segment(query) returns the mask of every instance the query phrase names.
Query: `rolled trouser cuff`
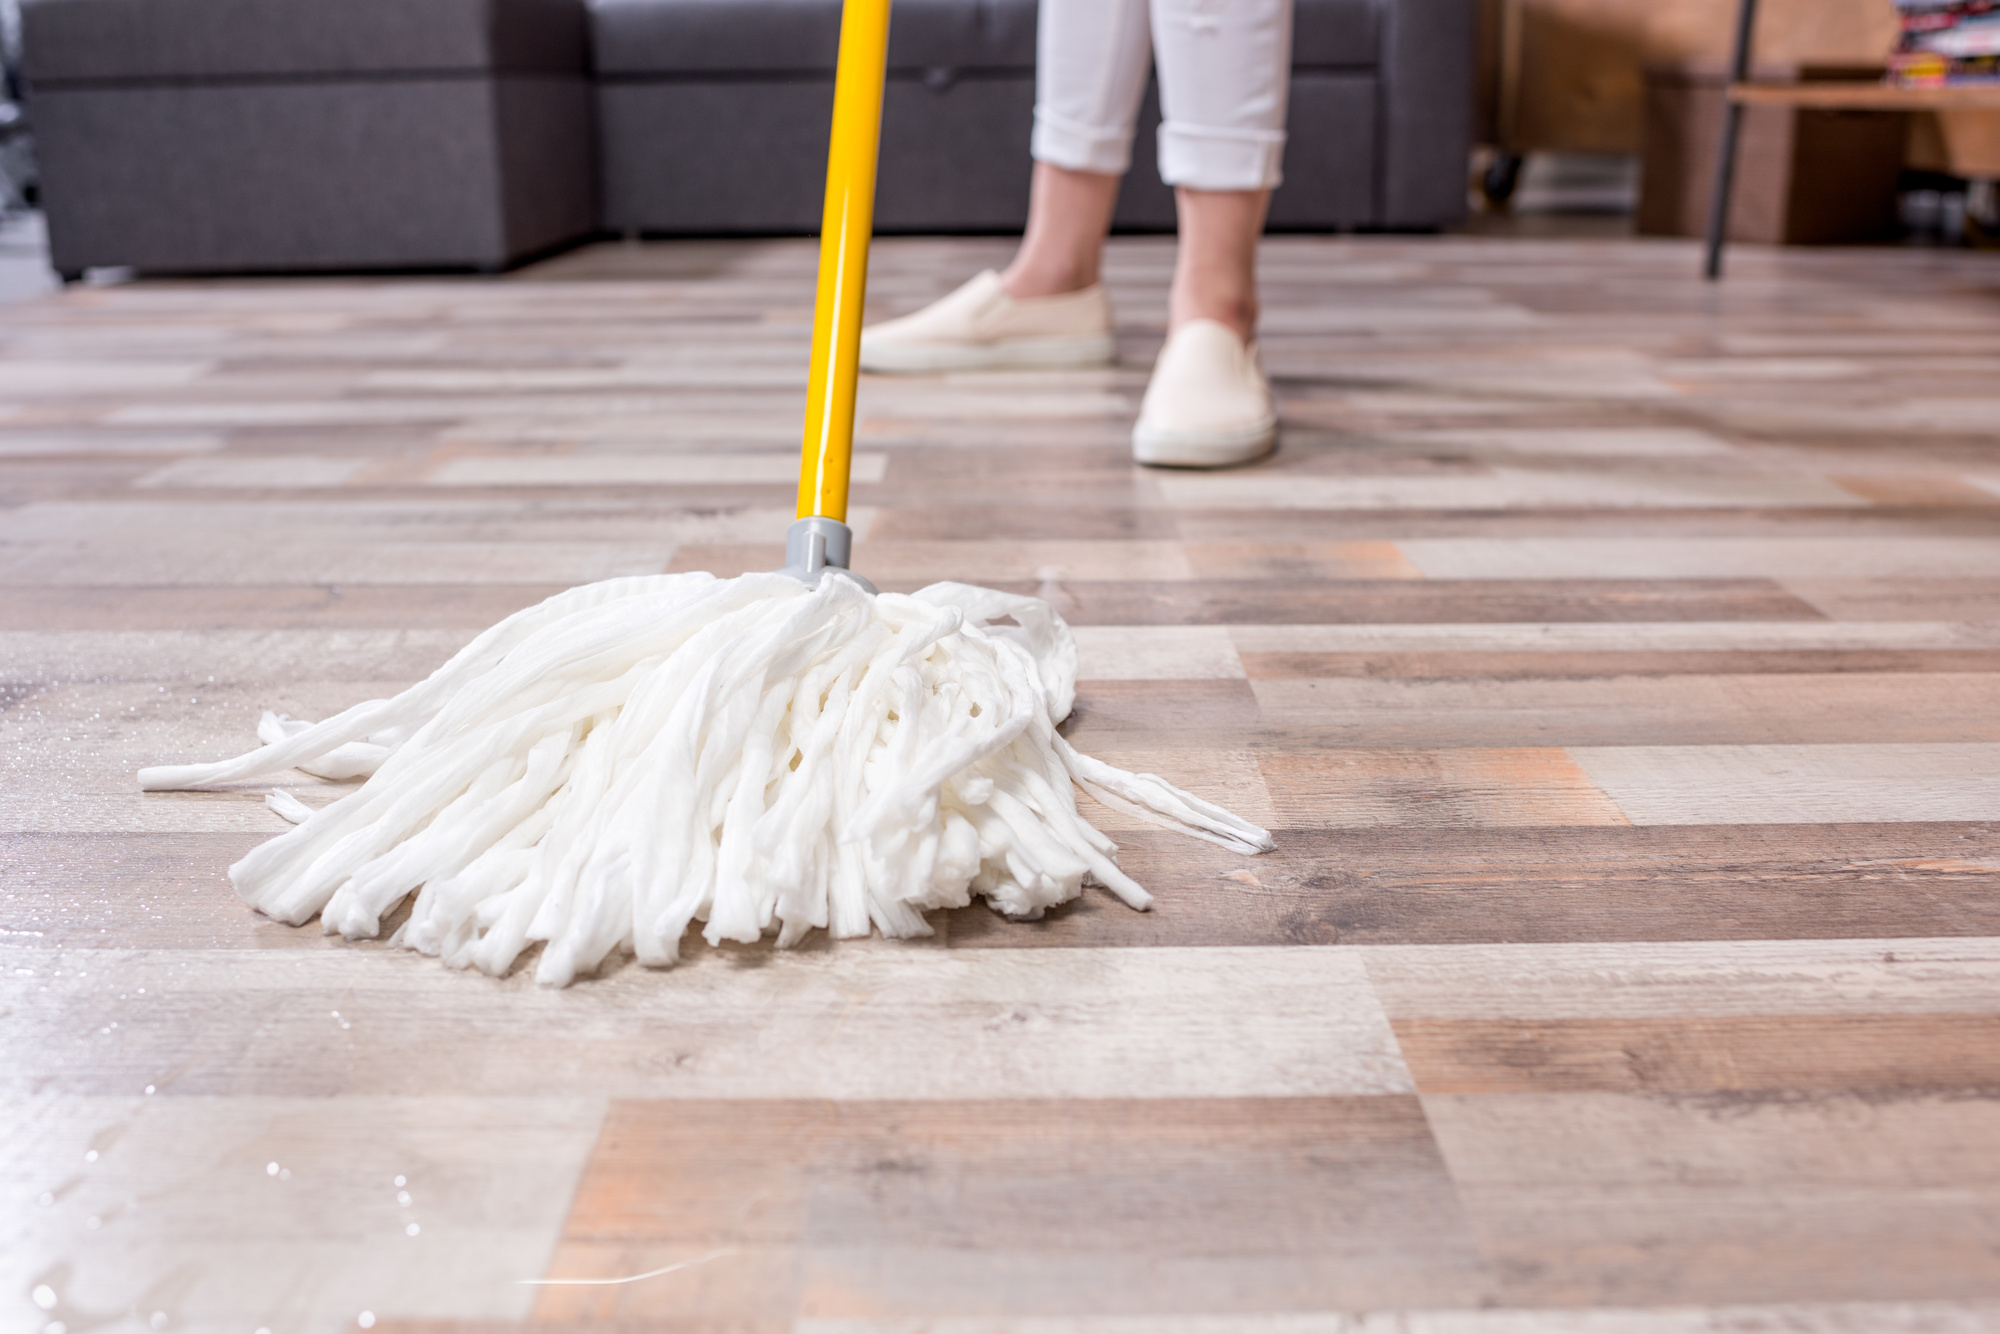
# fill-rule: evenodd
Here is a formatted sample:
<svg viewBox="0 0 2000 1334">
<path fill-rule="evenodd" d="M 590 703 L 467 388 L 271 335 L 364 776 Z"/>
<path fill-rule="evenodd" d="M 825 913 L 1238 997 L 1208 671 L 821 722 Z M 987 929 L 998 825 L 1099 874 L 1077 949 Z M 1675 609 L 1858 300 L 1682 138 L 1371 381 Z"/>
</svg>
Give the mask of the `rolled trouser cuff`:
<svg viewBox="0 0 2000 1334">
<path fill-rule="evenodd" d="M 1161 178 L 1166 184 L 1210 191 L 1239 191 L 1273 189 L 1281 183 L 1285 133 L 1281 130 L 1227 129 L 1195 126 L 1169 121 L 1161 123 L 1158 135 L 1158 156 Z"/>
<path fill-rule="evenodd" d="M 1069 120 L 1037 106 L 1030 146 L 1033 160 L 1069 170 L 1121 176 L 1130 165 L 1133 128 L 1092 126 Z"/>
</svg>

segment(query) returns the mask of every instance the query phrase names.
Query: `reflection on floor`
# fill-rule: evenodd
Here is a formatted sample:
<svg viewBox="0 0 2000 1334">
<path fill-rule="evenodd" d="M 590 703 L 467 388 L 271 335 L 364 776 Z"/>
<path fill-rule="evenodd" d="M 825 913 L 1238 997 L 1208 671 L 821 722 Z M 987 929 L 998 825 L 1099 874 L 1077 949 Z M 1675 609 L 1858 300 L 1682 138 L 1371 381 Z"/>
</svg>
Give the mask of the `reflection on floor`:
<svg viewBox="0 0 2000 1334">
<path fill-rule="evenodd" d="M 0 214 L 0 306 L 49 292 L 60 285 L 48 262 L 46 232 L 40 213 Z"/>
<path fill-rule="evenodd" d="M 777 564 L 801 403 L 813 252 L 800 242 L 595 247 L 504 280 L 135 283 L 16 304 L 0 329 L 0 670 L 0 1309 L 8 1329 L 328 1330 L 1124 1334 L 2000 1329 L 2000 329 L 2000 266 L 1978 254 L 1737 251 L 1725 286 L 1701 285 L 1689 243 L 1470 238 L 1274 240 L 1264 350 L 1284 400 L 1285 447 L 1269 464 L 1217 475 L 1134 470 L 1125 436 L 1162 328 L 1169 244 L 1121 240 L 1110 258 L 1125 347 L 1117 370 L 868 381 L 862 396 L 859 566 L 888 588 L 954 578 L 1043 592 L 1076 624 L 1085 662 L 1073 740 L 1116 763 L 1166 774 L 1278 829 L 1277 853 L 1245 860 L 1103 814 L 1159 908 L 1135 915 L 1098 894 L 1036 925 L 951 913 L 924 944 L 706 950 L 666 975 L 627 966 L 558 994 L 252 918 L 220 871 L 277 827 L 257 788 L 141 796 L 136 767 L 240 751 L 262 707 L 311 718 L 411 681 L 500 614 L 573 582 L 658 568 L 757 569 Z M 879 247 L 876 306 L 905 311 L 1005 254 L 999 241 L 892 241 Z"/>
</svg>

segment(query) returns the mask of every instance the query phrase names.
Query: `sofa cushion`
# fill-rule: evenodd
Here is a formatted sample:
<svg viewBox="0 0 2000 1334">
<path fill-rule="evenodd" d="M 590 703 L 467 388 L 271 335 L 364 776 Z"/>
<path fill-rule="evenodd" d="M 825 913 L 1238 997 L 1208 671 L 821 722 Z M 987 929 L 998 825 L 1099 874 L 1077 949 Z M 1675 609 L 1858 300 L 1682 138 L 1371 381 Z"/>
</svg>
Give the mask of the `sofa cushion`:
<svg viewBox="0 0 2000 1334">
<path fill-rule="evenodd" d="M 836 63 L 841 17 L 841 0 L 597 0 L 592 6 L 593 42 L 598 73 L 612 75 L 769 71 L 831 71 Z M 1035 59 L 1035 0 L 894 0 L 890 30 L 889 64 L 893 68 L 1032 69 Z"/>
<path fill-rule="evenodd" d="M 593 40 L 597 72 L 612 77 L 773 71 L 830 72 L 837 61 L 841 0 L 595 0 L 592 6 Z M 893 0 L 889 61 L 891 69 L 1032 69 L 1035 63 L 1036 0 Z M 1373 67 L 1379 42 L 1374 0 L 1296 0 L 1293 63 L 1299 67 Z"/>
<path fill-rule="evenodd" d="M 1380 35 L 1376 0 L 1295 0 L 1292 63 L 1295 68 L 1374 68 L 1380 60 Z"/>
<path fill-rule="evenodd" d="M 190 81 L 295 75 L 543 71 L 582 72 L 588 68 L 587 24 L 582 0 L 25 0 L 23 18 L 23 70 L 33 84 L 145 80 Z"/>
<path fill-rule="evenodd" d="M 37 95 L 36 128 L 53 263 L 71 274 L 93 266 L 132 266 L 148 272 L 232 272 L 499 266 L 593 231 L 596 203 L 590 145 L 593 99 L 583 79 L 504 75 L 496 78 L 220 81 L 204 84 L 150 82 L 49 88 Z"/>
</svg>

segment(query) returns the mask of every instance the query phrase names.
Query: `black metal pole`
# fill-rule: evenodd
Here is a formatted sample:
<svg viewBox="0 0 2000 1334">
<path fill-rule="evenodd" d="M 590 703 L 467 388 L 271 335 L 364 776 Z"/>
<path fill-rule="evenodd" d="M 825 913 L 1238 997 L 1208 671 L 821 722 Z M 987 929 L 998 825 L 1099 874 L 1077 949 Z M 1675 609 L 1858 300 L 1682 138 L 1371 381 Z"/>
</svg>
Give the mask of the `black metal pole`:
<svg viewBox="0 0 2000 1334">
<path fill-rule="evenodd" d="M 1738 144 L 1744 107 L 1730 97 L 1730 89 L 1748 79 L 1757 0 L 1741 0 L 1725 94 L 1724 119 L 1707 227 L 1704 277 L 1711 282 L 1720 278 L 1727 231 Z"/>
</svg>

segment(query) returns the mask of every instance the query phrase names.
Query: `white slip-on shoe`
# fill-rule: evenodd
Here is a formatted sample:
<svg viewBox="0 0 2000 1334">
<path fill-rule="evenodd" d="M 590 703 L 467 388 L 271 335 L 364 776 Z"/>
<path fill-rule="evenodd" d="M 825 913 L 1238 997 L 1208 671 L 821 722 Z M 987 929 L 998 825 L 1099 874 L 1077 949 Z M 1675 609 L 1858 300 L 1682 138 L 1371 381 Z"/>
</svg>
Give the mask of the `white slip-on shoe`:
<svg viewBox="0 0 2000 1334">
<path fill-rule="evenodd" d="M 1108 297 L 1101 283 L 1073 293 L 1017 300 L 1005 292 L 998 274 L 989 270 L 977 275 L 955 291 L 917 312 L 863 330 L 860 347 L 860 369 L 880 373 L 913 373 L 1000 368 L 1061 368 L 1106 365 L 1116 358 Z"/>
<path fill-rule="evenodd" d="M 1134 457 L 1140 463 L 1158 466 L 1216 468 L 1249 462 L 1271 453 L 1276 443 L 1276 408 L 1254 344 L 1247 344 L 1229 327 L 1213 320 L 1194 320 L 1174 331 L 1159 356 L 1133 432 Z"/>
</svg>

